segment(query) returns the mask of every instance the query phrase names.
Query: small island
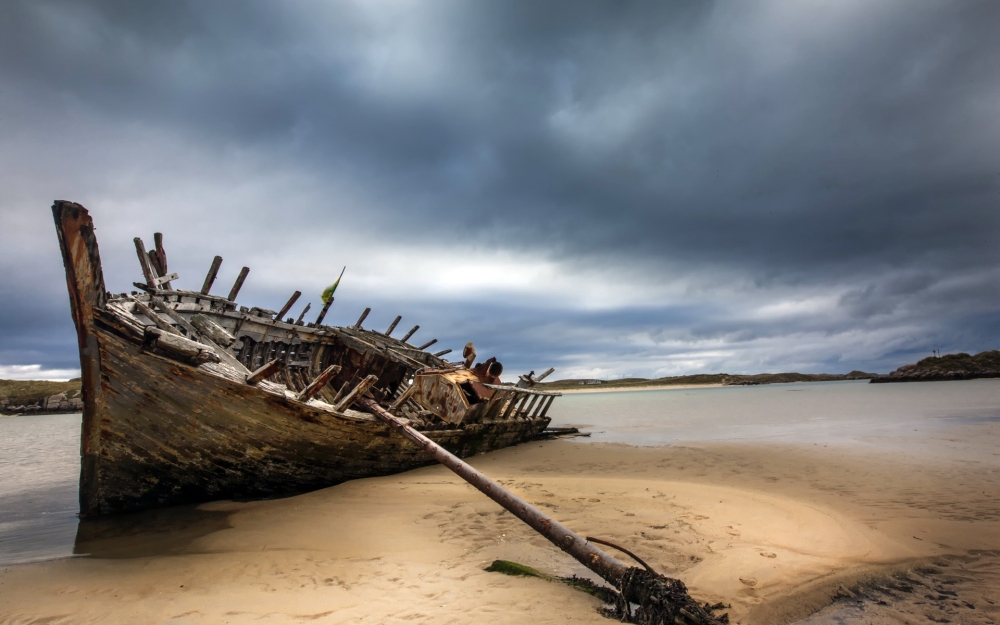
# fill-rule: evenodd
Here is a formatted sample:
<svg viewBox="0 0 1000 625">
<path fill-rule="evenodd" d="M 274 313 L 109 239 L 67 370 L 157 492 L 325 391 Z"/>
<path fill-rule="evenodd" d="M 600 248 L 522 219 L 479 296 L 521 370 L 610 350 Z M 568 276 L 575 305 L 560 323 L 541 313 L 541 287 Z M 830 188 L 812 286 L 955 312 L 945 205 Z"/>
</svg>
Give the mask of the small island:
<svg viewBox="0 0 1000 625">
<path fill-rule="evenodd" d="M 875 383 L 933 381 L 962 380 L 1000 377 L 1000 350 L 991 350 L 982 352 L 973 356 L 967 353 L 948 354 L 943 356 L 932 356 L 921 360 L 916 363 L 905 365 L 887 375 L 871 377 L 870 382 Z"/>
</svg>

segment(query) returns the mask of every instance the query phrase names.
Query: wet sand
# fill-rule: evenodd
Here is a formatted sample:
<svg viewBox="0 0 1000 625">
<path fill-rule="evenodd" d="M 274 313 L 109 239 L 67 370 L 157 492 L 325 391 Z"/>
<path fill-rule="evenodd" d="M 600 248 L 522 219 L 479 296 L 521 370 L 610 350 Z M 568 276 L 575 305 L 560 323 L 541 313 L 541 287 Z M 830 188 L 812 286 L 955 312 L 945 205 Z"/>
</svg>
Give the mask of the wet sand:
<svg viewBox="0 0 1000 625">
<path fill-rule="evenodd" d="M 729 603 L 733 623 L 848 622 L 852 609 L 887 623 L 1000 623 L 1000 451 L 988 457 L 953 459 L 797 444 L 721 444 L 642 448 L 559 440 L 528 444 L 473 459 L 473 463 L 578 532 L 619 542 L 661 571 L 684 580 L 699 600 Z M 211 504 L 132 517 L 125 522 L 84 523 L 78 547 L 92 556 L 0 568 L 0 623 L 523 623 L 610 623 L 596 612 L 599 601 L 569 587 L 531 578 L 514 578 L 482 570 L 495 559 L 515 560 L 558 576 L 587 571 L 442 467 L 428 467 L 402 475 L 356 481 L 294 498 L 264 502 Z M 994 423 L 965 426 L 963 436 L 997 438 Z"/>
</svg>

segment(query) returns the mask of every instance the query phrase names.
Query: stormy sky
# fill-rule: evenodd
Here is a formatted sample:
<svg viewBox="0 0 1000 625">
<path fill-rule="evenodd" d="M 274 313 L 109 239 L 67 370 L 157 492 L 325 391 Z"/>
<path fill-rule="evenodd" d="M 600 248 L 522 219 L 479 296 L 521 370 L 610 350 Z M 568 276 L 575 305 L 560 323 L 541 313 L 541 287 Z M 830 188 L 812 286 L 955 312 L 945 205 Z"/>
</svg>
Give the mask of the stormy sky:
<svg viewBox="0 0 1000 625">
<path fill-rule="evenodd" d="M 0 378 L 75 376 L 78 358 L 50 207 L 55 198 L 81 202 L 95 216 L 108 288 L 120 293 L 141 277 L 131 238 L 161 231 L 178 287 L 198 289 L 214 254 L 226 259 L 214 292 L 224 295 L 243 264 L 251 269 L 240 303 L 277 309 L 296 288 L 316 307 L 320 291 L 348 266 L 328 322 L 346 326 L 370 305 L 367 327 L 383 330 L 397 314 L 421 328 L 414 340 L 437 338 L 443 350 L 474 340 L 481 356 L 497 355 L 511 374 L 555 366 L 556 378 L 678 375 L 705 372 L 886 372 L 931 352 L 1000 349 L 1000 2 L 827 1 L 669 2 L 104 2 L 7 1 L 0 25 Z"/>
</svg>

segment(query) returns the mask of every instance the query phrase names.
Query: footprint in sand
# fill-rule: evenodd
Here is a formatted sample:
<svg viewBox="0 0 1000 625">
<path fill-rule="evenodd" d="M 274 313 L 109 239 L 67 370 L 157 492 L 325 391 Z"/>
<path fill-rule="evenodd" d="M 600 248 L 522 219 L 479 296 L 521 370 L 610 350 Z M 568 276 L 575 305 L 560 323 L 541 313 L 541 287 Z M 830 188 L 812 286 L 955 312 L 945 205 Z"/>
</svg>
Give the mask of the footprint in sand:
<svg viewBox="0 0 1000 625">
<path fill-rule="evenodd" d="M 756 579 L 752 577 L 739 577 L 739 581 L 746 586 L 751 587 L 755 587 L 757 583 Z"/>
<path fill-rule="evenodd" d="M 772 552 L 760 552 L 760 556 L 767 558 L 776 558 L 777 556 L 778 555 Z"/>
</svg>

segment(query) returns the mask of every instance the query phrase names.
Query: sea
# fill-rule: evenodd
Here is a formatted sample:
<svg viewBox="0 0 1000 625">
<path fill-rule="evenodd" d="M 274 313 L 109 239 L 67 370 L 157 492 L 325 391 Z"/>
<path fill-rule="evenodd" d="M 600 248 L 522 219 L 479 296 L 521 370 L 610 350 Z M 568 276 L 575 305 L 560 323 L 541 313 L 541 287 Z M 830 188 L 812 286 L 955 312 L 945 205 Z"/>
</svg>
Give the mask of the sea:
<svg viewBox="0 0 1000 625">
<path fill-rule="evenodd" d="M 941 431 L 967 424 L 1000 421 L 1000 380 L 965 381 L 877 384 L 858 381 L 781 384 L 740 387 L 691 388 L 567 394 L 554 402 L 550 412 L 554 425 L 578 427 L 589 436 L 571 439 L 582 444 L 604 442 L 637 445 L 676 445 L 701 441 L 740 443 L 764 441 L 856 446 L 951 458 L 991 457 L 997 453 L 990 444 L 948 443 Z M 80 414 L 0 417 L 0 566 L 74 556 L 77 550 Z"/>
</svg>

